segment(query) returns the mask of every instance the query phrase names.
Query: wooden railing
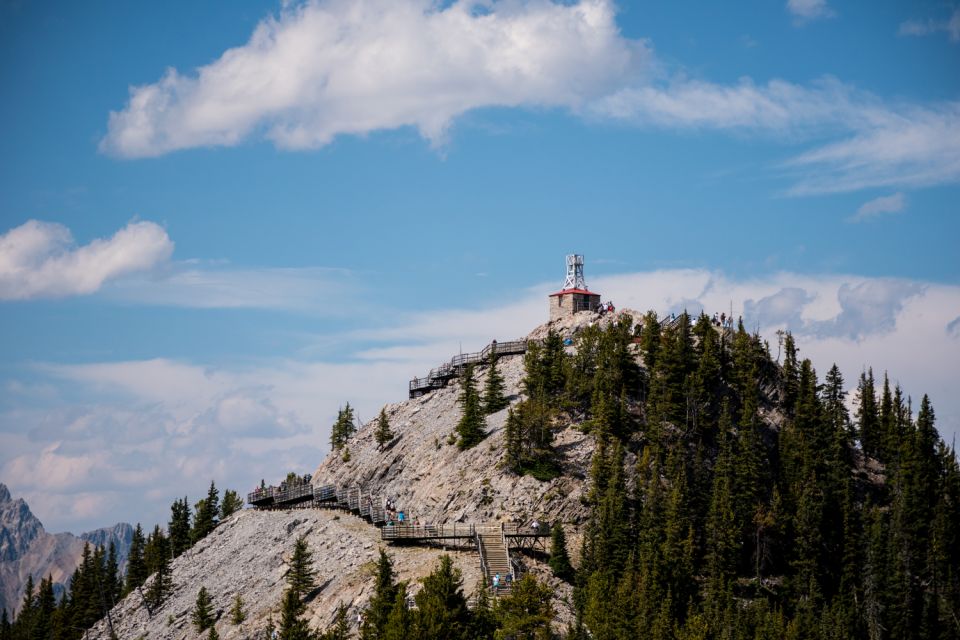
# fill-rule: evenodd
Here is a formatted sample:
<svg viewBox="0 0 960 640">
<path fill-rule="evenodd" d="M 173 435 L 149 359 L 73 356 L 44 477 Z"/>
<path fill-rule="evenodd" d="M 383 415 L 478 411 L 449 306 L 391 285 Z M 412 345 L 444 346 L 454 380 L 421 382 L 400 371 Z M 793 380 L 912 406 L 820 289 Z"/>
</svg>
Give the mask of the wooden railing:
<svg viewBox="0 0 960 640">
<path fill-rule="evenodd" d="M 504 342 L 492 342 L 478 352 L 455 355 L 450 361 L 431 370 L 426 377 L 412 379 L 409 384 L 409 398 L 417 397 L 429 391 L 443 387 L 451 378 L 459 376 L 467 365 L 487 362 L 494 351 L 499 356 L 521 354 L 526 352 L 529 340 L 515 340 Z"/>
</svg>

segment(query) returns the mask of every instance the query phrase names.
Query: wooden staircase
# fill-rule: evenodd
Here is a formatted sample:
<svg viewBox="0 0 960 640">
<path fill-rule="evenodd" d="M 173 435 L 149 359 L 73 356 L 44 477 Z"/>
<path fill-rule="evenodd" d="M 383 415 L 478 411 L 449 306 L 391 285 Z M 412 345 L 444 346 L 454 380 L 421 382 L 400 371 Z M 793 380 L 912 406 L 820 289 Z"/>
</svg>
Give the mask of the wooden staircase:
<svg viewBox="0 0 960 640">
<path fill-rule="evenodd" d="M 486 585 L 492 588 L 495 576 L 499 574 L 499 587 L 494 591 L 498 596 L 509 592 L 513 576 L 513 571 L 503 531 L 501 526 L 476 526 L 476 538 L 481 558 L 481 564 L 485 574 Z M 507 580 L 507 575 L 511 576 L 511 581 Z"/>
</svg>

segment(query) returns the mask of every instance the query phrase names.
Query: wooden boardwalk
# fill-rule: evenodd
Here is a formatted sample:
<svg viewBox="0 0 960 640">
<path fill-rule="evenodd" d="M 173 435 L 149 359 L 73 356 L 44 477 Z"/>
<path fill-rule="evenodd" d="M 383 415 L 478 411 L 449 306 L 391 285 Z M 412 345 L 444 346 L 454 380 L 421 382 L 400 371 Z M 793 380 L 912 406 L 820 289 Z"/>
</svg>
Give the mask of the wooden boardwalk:
<svg viewBox="0 0 960 640">
<path fill-rule="evenodd" d="M 376 495 L 366 492 L 360 487 L 337 487 L 333 485 L 315 486 L 307 480 L 276 486 L 258 488 L 247 495 L 247 502 L 258 509 L 271 510 L 302 508 L 337 508 L 355 513 L 380 529 L 381 539 L 390 542 L 424 543 L 461 541 L 461 544 L 476 546 L 480 559 L 481 569 L 495 595 L 501 595 L 509 591 L 509 584 L 519 576 L 519 566 L 510 556 L 510 549 L 522 548 L 550 535 L 551 528 L 548 524 L 534 523 L 523 525 L 513 523 L 479 524 L 454 523 L 444 524 L 426 524 L 395 521 L 384 507 L 385 501 Z M 499 586 L 492 588 L 495 575 Z"/>
<path fill-rule="evenodd" d="M 528 345 L 528 340 L 515 340 L 506 342 L 492 342 L 479 352 L 455 355 L 450 361 L 431 370 L 425 377 L 412 379 L 409 384 L 409 398 L 416 398 L 436 389 L 444 387 L 451 379 L 459 376 L 468 365 L 487 363 L 494 352 L 499 356 L 522 354 L 526 352 Z"/>
</svg>

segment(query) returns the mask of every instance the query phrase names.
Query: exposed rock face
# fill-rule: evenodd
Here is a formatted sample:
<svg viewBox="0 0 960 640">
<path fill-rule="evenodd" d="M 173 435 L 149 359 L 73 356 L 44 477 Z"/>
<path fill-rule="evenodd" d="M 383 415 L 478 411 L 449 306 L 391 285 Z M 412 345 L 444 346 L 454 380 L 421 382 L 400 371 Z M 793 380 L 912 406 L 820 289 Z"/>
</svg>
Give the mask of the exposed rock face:
<svg viewBox="0 0 960 640">
<path fill-rule="evenodd" d="M 77 536 L 68 533 L 50 534 L 45 531 L 42 524 L 32 513 L 23 498 L 12 499 L 7 487 L 0 482 L 0 608 L 12 612 L 19 610 L 28 576 L 33 576 L 35 583 L 48 576 L 52 576 L 56 591 L 62 591 L 79 563 L 85 543 L 108 545 L 112 539 L 117 546 L 118 558 L 125 562 L 129 549 L 132 532 L 130 525 L 123 523 Z"/>
<path fill-rule="evenodd" d="M 298 535 L 305 534 L 313 553 L 320 587 L 307 603 L 307 617 L 315 629 L 328 627 L 340 602 L 351 606 L 351 621 L 355 626 L 357 611 L 364 608 L 372 595 L 374 563 L 382 547 L 392 556 L 399 579 L 411 581 L 411 593 L 419 589 L 418 580 L 431 572 L 444 549 L 425 546 L 389 546 L 381 541 L 379 530 L 360 518 L 340 511 L 306 509 L 263 512 L 245 510 L 232 517 L 172 564 L 174 592 L 160 610 L 149 615 L 138 593 L 130 595 L 112 611 L 112 620 L 119 638 L 179 639 L 196 637 L 188 619 L 201 586 L 208 588 L 219 616 L 217 630 L 222 639 L 260 637 L 271 619 L 278 623 L 287 560 Z M 506 409 L 487 417 L 488 436 L 480 445 L 462 453 L 449 439 L 460 416 L 458 381 L 446 388 L 385 407 L 395 438 L 381 450 L 374 441 L 375 420 L 361 427 L 348 443 L 349 463 L 338 453 L 330 454 L 314 472 L 314 484 L 356 485 L 385 499 L 390 496 L 412 521 L 488 523 L 539 520 L 546 522 L 559 520 L 568 525 L 568 549 L 575 554 L 579 547 L 578 529 L 588 515 L 583 500 L 593 444 L 592 437 L 572 427 L 560 430 L 555 441 L 564 458 L 562 476 L 547 483 L 505 472 L 501 466 Z M 570 586 L 553 578 L 546 566 L 532 557 L 523 557 L 527 569 L 556 589 L 557 625 L 564 625 L 572 619 Z M 464 590 L 471 595 L 481 578 L 477 550 L 471 547 L 449 551 L 464 577 Z M 523 356 L 504 356 L 498 364 L 512 402 L 518 402 L 523 371 Z M 597 319 L 594 314 L 579 314 L 550 324 L 567 336 Z M 239 626 L 230 625 L 228 613 L 236 592 L 246 602 L 247 621 Z M 108 622 L 101 621 L 90 637 L 109 638 Z M 476 380 L 481 391 L 488 371 L 480 366 Z M 530 337 L 542 338 L 548 328 L 540 326 Z"/>
<path fill-rule="evenodd" d="M 94 547 L 101 546 L 108 548 L 112 541 L 117 549 L 117 558 L 119 566 L 121 572 L 125 571 L 134 529 L 129 523 L 119 523 L 111 527 L 106 527 L 81 534 L 80 538 L 88 542 Z"/>
<path fill-rule="evenodd" d="M 287 562 L 298 536 L 305 535 L 314 556 L 314 566 L 317 571 L 317 589 L 308 597 L 306 617 L 313 628 L 327 628 L 341 602 L 350 608 L 350 624 L 356 628 L 357 610 L 365 606 L 372 594 L 375 563 L 382 545 L 378 529 L 357 517 L 340 511 L 312 509 L 264 512 L 247 510 L 237 513 L 172 563 L 173 594 L 151 617 L 137 592 L 130 595 L 112 610 L 111 617 L 117 637 L 124 639 L 147 637 L 153 640 L 175 640 L 198 637 L 189 619 L 200 587 L 204 586 L 212 597 L 219 635 L 226 640 L 261 638 L 270 621 L 279 622 L 279 606 L 286 583 Z M 388 548 L 398 580 L 411 580 L 411 593 L 418 590 L 417 580 L 431 572 L 443 550 L 429 547 L 403 546 Z M 471 591 L 481 576 L 477 556 L 472 549 L 446 550 L 463 573 L 465 590 Z M 238 627 L 230 623 L 229 612 L 236 593 L 242 596 L 247 620 Z M 109 623 L 103 619 L 90 633 L 91 638 L 109 638 Z"/>
</svg>

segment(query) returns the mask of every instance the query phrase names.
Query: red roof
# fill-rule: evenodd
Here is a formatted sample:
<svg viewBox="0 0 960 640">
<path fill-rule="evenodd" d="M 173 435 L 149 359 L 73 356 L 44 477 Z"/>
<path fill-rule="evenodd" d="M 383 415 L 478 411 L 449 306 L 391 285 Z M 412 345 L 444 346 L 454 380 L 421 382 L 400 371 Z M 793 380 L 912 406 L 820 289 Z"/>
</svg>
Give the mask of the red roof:
<svg viewBox="0 0 960 640">
<path fill-rule="evenodd" d="M 564 295 L 569 294 L 582 294 L 594 296 L 599 296 L 600 294 L 583 289 L 565 289 L 552 294 L 551 293 L 549 297 Z"/>
</svg>

